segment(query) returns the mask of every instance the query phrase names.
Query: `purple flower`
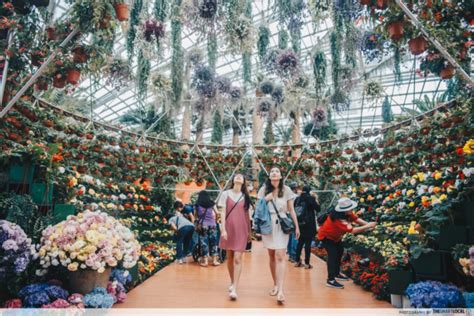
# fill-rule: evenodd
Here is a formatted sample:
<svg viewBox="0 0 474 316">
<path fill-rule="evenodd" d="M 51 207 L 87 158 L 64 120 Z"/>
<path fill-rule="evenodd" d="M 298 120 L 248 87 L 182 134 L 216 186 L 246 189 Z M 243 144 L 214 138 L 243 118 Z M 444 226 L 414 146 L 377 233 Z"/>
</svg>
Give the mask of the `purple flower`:
<svg viewBox="0 0 474 316">
<path fill-rule="evenodd" d="M 14 264 L 14 271 L 17 275 L 18 274 L 22 272 L 25 271 L 29 263 L 29 259 L 24 257 L 19 257 L 15 259 Z"/>
<path fill-rule="evenodd" d="M 295 52 L 291 50 L 282 50 L 278 55 L 276 59 L 276 65 L 277 71 L 280 76 L 291 75 L 292 75 L 296 74 L 299 67 L 299 60 Z"/>
<path fill-rule="evenodd" d="M 2 243 L 2 247 L 3 249 L 9 251 L 7 250 L 11 250 L 15 251 L 18 250 L 18 246 L 16 242 L 10 238 Z"/>
<path fill-rule="evenodd" d="M 49 286 L 49 287 L 45 289 L 45 291 L 51 300 L 59 299 L 63 299 L 65 300 L 67 299 L 69 295 L 68 291 L 67 291 L 60 287 L 55 285 L 51 286 Z"/>
<path fill-rule="evenodd" d="M 51 303 L 50 302 L 50 300 L 48 296 L 45 292 L 37 292 L 26 297 L 23 301 L 24 305 L 27 307 L 37 307 Z"/>
</svg>

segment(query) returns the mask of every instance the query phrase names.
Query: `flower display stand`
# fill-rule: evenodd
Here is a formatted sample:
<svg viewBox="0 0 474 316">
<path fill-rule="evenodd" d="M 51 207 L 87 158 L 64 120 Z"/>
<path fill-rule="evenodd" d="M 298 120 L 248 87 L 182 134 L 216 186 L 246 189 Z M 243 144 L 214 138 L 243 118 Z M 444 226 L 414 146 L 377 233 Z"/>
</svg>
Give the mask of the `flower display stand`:
<svg viewBox="0 0 474 316">
<path fill-rule="evenodd" d="M 458 244 L 464 244 L 468 242 L 468 237 L 467 230 L 465 226 L 454 225 L 445 226 L 440 228 L 439 243 L 439 249 L 448 251 L 451 250 L 454 245 Z"/>
<path fill-rule="evenodd" d="M 422 279 L 445 280 L 447 277 L 447 258 L 448 252 L 440 251 L 432 251 L 434 252 L 424 253 L 418 258 L 413 261 L 413 267 L 416 273 L 417 279 Z"/>
<path fill-rule="evenodd" d="M 402 295 L 394 294 L 392 294 L 391 293 L 390 298 L 391 305 L 397 308 L 402 308 L 403 304 Z"/>
<path fill-rule="evenodd" d="M 403 295 L 402 298 L 402 308 L 412 308 L 410 300 L 406 295 Z"/>
<path fill-rule="evenodd" d="M 30 190 L 30 194 L 32 198 L 33 202 L 39 205 L 49 205 L 52 203 L 53 193 L 53 185 L 51 182 L 49 185 L 45 183 L 33 183 L 31 186 Z"/>
<path fill-rule="evenodd" d="M 391 294 L 403 295 L 404 294 L 406 289 L 410 284 L 414 282 L 414 276 L 412 271 L 398 270 L 390 270 L 392 271 L 388 271 L 389 279 L 389 290 Z"/>
<path fill-rule="evenodd" d="M 71 204 L 56 204 L 53 210 L 53 214 L 54 222 L 57 223 L 61 221 L 66 219 L 68 215 L 75 215 L 76 211 L 75 210 L 75 206 Z"/>
<path fill-rule="evenodd" d="M 102 274 L 94 270 L 84 270 L 80 269 L 73 272 L 69 272 L 68 283 L 69 290 L 73 293 L 79 293 L 84 295 L 90 293 L 94 288 L 99 287 L 107 288 L 108 283 L 111 272 L 111 268 L 107 268 Z"/>
<path fill-rule="evenodd" d="M 35 171 L 35 166 L 30 164 L 12 164 L 9 169 L 8 182 L 13 183 L 26 183 L 31 184 L 33 181 L 34 169 Z"/>
</svg>

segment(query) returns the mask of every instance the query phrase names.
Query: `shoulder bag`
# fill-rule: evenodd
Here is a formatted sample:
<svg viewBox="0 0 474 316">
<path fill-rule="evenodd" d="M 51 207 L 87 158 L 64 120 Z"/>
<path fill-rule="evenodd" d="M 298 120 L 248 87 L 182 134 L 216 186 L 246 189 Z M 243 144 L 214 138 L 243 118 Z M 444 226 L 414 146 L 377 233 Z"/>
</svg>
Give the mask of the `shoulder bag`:
<svg viewBox="0 0 474 316">
<path fill-rule="evenodd" d="M 206 208 L 204 212 L 198 219 L 196 222 L 196 226 L 195 231 L 200 234 L 202 233 L 203 229 L 203 224 L 202 226 L 205 217 L 207 213 L 208 209 Z M 199 210 L 199 206 L 198 205 L 197 210 Z"/>
<path fill-rule="evenodd" d="M 232 208 L 231 208 L 229 212 L 227 212 L 225 219 L 227 220 L 231 213 L 240 201 L 242 199 L 243 195 L 243 193 L 239 198 L 234 204 Z"/>
<path fill-rule="evenodd" d="M 292 219 L 289 217 L 282 218 L 279 214 L 279 211 L 274 202 L 273 199 L 271 201 L 274 207 L 280 224 L 283 232 L 286 234 L 290 234 L 295 232 L 295 224 L 294 224 Z"/>
</svg>

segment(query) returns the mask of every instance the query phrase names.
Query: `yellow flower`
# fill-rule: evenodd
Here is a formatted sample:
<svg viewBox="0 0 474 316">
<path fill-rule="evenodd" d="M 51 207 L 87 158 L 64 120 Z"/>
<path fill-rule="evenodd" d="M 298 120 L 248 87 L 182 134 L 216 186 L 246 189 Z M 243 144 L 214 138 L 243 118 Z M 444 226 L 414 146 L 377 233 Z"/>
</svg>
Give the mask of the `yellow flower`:
<svg viewBox="0 0 474 316">
<path fill-rule="evenodd" d="M 415 206 L 415 203 L 413 201 L 408 204 L 410 206 L 408 207 L 412 207 L 411 208 Z"/>
<path fill-rule="evenodd" d="M 443 201 L 447 199 L 447 195 L 446 194 L 442 194 L 441 196 L 440 194 L 439 200 L 442 201 Z"/>
<path fill-rule="evenodd" d="M 415 191 L 413 189 L 409 189 L 406 193 L 407 196 L 411 196 Z"/>
<path fill-rule="evenodd" d="M 417 176 L 420 182 L 423 182 L 425 179 L 425 174 L 421 172 L 417 173 Z"/>
<path fill-rule="evenodd" d="M 81 261 L 85 261 L 87 258 L 88 257 L 82 254 L 79 254 L 77 257 L 78 260 Z"/>
<path fill-rule="evenodd" d="M 70 263 L 67 267 L 68 270 L 71 271 L 77 271 L 79 264 L 76 262 L 72 263 Z"/>
<path fill-rule="evenodd" d="M 474 153 L 474 139 L 471 139 L 467 141 L 463 148 L 464 153 L 468 155 L 470 155 Z"/>
<path fill-rule="evenodd" d="M 364 203 L 365 201 L 365 199 L 364 198 L 360 198 L 360 203 Z"/>
<path fill-rule="evenodd" d="M 442 173 L 440 172 L 435 172 L 434 177 L 437 181 L 438 180 L 442 177 Z"/>
<path fill-rule="evenodd" d="M 38 254 L 40 257 L 44 257 L 46 254 L 46 250 L 43 248 L 41 248 L 38 253 Z"/>
<path fill-rule="evenodd" d="M 357 191 L 355 187 L 353 187 L 352 190 L 353 193 L 356 193 Z"/>
</svg>

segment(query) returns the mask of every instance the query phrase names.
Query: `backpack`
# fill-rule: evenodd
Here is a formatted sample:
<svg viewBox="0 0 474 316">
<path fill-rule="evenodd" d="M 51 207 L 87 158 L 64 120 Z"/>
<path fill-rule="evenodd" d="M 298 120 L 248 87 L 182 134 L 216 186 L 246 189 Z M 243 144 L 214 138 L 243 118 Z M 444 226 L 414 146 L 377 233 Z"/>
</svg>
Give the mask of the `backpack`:
<svg viewBox="0 0 474 316">
<path fill-rule="evenodd" d="M 295 211 L 299 226 L 303 226 L 307 224 L 306 207 L 305 203 L 300 199 L 299 198 L 296 200 Z"/>
</svg>

